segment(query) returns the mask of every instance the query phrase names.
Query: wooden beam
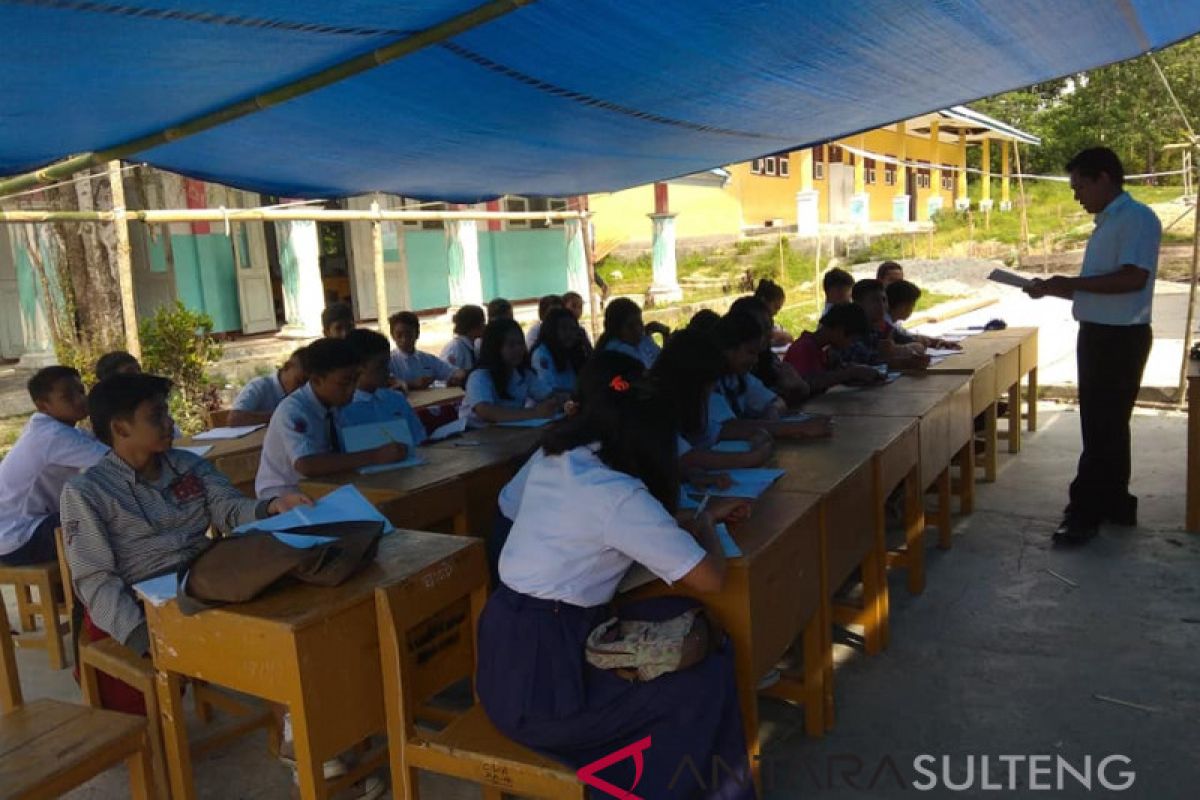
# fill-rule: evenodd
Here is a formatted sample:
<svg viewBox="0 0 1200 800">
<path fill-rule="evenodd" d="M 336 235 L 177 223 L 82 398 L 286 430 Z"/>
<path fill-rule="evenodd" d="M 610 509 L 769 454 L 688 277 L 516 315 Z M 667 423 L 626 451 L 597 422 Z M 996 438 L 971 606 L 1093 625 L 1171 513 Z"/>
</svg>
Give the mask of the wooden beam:
<svg viewBox="0 0 1200 800">
<path fill-rule="evenodd" d="M 210 222 L 290 221 L 312 220 L 322 222 L 383 221 L 444 221 L 466 220 L 561 221 L 586 218 L 586 212 L 573 211 L 519 212 L 494 212 L 473 210 L 453 211 L 421 211 L 381 210 L 375 215 L 369 210 L 330 209 L 294 207 L 290 208 L 222 209 L 216 208 L 156 210 L 127 210 L 125 218 L 151 224 Z M 93 222 L 109 222 L 117 218 L 113 211 L 41 211 L 0 209 L 0 223 Z"/>
<path fill-rule="evenodd" d="M 117 246 L 116 254 L 122 311 L 127 351 L 140 361 L 141 355 L 132 270 L 131 250 L 121 165 L 120 160 L 113 160 L 108 163 L 108 176 L 111 188 L 113 208 L 113 222 L 115 229 Z"/>
<path fill-rule="evenodd" d="M 372 201 L 370 210 L 376 217 L 372 222 L 372 251 L 377 310 L 377 320 L 379 329 L 385 336 L 389 336 L 388 325 L 388 302 L 382 228 L 383 221 L 379 218 L 380 206 L 377 199 Z"/>
</svg>

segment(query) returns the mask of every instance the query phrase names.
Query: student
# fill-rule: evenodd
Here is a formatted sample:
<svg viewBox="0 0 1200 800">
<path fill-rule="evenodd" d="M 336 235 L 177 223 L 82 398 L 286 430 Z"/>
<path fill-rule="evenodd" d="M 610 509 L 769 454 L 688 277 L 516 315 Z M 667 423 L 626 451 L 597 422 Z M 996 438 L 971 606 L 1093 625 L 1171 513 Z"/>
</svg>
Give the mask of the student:
<svg viewBox="0 0 1200 800">
<path fill-rule="evenodd" d="M 802 378 L 790 367 L 784 364 L 772 348 L 771 332 L 774 326 L 769 310 L 761 300 L 753 296 L 738 298 L 730 307 L 728 312 L 742 312 L 749 313 L 756 318 L 765 333 L 761 346 L 757 361 L 750 373 L 769 389 L 781 397 L 788 407 L 798 407 L 810 396 L 809 388 Z"/>
<path fill-rule="evenodd" d="M 894 261 L 884 261 L 877 268 L 876 280 L 883 284 L 885 288 L 894 282 L 904 280 L 904 270 L 901 264 Z"/>
<path fill-rule="evenodd" d="M 764 278 L 759 281 L 753 296 L 763 304 L 769 315 L 771 326 L 770 346 L 775 347 L 790 344 L 793 340 L 793 336 L 774 321 L 776 317 L 782 309 L 786 300 L 785 292 L 780 285 L 769 279 Z"/>
<path fill-rule="evenodd" d="M 477 366 L 478 358 L 475 341 L 482 336 L 485 325 L 484 310 L 476 305 L 464 305 L 456 311 L 452 318 L 455 337 L 442 349 L 440 357 L 453 368 L 468 373 Z"/>
<path fill-rule="evenodd" d="M 230 412 L 227 424 L 231 426 L 243 426 L 269 422 L 272 414 L 283 399 L 304 384 L 308 380 L 303 365 L 303 347 L 293 352 L 281 368 L 270 375 L 258 377 L 248 382 L 237 395 Z"/>
<path fill-rule="evenodd" d="M 903 279 L 887 284 L 885 288 L 887 299 L 888 310 L 885 316 L 885 322 L 891 329 L 893 341 L 900 345 L 916 342 L 927 348 L 934 348 L 958 350 L 962 347 L 958 343 L 914 333 L 905 330 L 901 323 L 910 318 L 921 295 L 921 289 L 914 284 Z"/>
<path fill-rule="evenodd" d="M 429 353 L 415 350 L 420 336 L 420 320 L 412 311 L 401 311 L 389 317 L 389 328 L 397 348 L 391 352 L 388 368 L 391 378 L 401 383 L 404 389 L 426 389 L 435 381 L 443 381 L 452 386 L 461 386 L 465 379 L 466 372 Z"/>
<path fill-rule="evenodd" d="M 538 320 L 531 324 L 526 332 L 526 343 L 531 353 L 537 344 L 540 330 L 550 311 L 563 307 L 563 296 L 551 294 L 540 297 L 538 305 Z"/>
<path fill-rule="evenodd" d="M 861 307 L 852 303 L 842 303 L 834 306 L 822 317 L 816 332 L 804 332 L 789 348 L 784 357 L 785 362 L 804 378 L 813 393 L 823 392 L 832 386 L 845 383 L 856 384 L 870 384 L 880 382 L 883 377 L 876 368 L 861 364 L 846 364 L 836 367 L 831 364 L 830 351 L 846 350 L 855 338 L 865 335 L 869 330 L 869 324 L 866 314 Z"/>
<path fill-rule="evenodd" d="M 403 394 L 390 388 L 388 384 L 389 347 L 387 338 L 378 332 L 363 328 L 352 331 L 345 341 L 353 348 L 361 366 L 356 389 L 351 402 L 337 410 L 337 423 L 339 428 L 401 419 L 406 423 L 414 444 L 419 444 L 424 441 L 427 435 L 423 424 Z"/>
<path fill-rule="evenodd" d="M 930 359 L 923 354 L 923 348 L 918 345 L 897 345 L 892 339 L 886 326 L 887 298 L 883 284 L 875 279 L 864 279 L 855 283 L 852 292 L 853 302 L 865 311 L 870 328 L 866 334 L 856 338 L 848 349 L 838 353 L 840 363 L 886 364 L 891 370 L 922 369 L 928 365 Z"/>
<path fill-rule="evenodd" d="M 408 450 L 403 444 L 389 443 L 374 449 L 351 453 L 341 453 L 336 430 L 336 411 L 352 401 L 361 369 L 358 355 L 352 346 L 343 339 L 326 338 L 315 341 L 305 349 L 305 367 L 309 378 L 307 383 L 282 401 L 268 425 L 255 484 L 256 496 L 263 498 L 298 492 L 301 480 L 345 471 L 372 464 L 385 464 L 405 460 Z"/>
<path fill-rule="evenodd" d="M 334 303 L 323 310 L 321 318 L 323 337 L 343 339 L 355 328 L 355 322 L 353 312 L 350 306 L 344 303 Z"/>
<path fill-rule="evenodd" d="M 547 418 L 553 417 L 562 407 L 564 397 L 558 395 L 538 377 L 530 367 L 528 355 L 520 327 L 514 320 L 498 320 L 488 324 L 484 332 L 479 363 L 467 378 L 464 398 L 458 414 L 467 420 L 468 428 L 480 428 L 492 423 Z"/>
<path fill-rule="evenodd" d="M 71 367 L 51 366 L 38 371 L 28 380 L 27 389 L 36 409 L 9 453 L 0 460 L 0 564 L 15 567 L 56 561 L 55 529 L 59 526 L 59 497 L 66 481 L 104 456 L 109 447 L 75 426 L 87 416 L 85 394 L 79 373 Z"/>
<path fill-rule="evenodd" d="M 550 310 L 542 322 L 540 336 L 531 354 L 531 364 L 534 371 L 543 382 L 554 390 L 569 393 L 574 393 L 578 374 L 588 356 L 582 330 L 573 314 L 566 308 L 560 307 Z"/>
<path fill-rule="evenodd" d="M 97 382 L 102 381 L 116 374 L 137 374 L 142 372 L 140 364 L 133 355 L 125 351 L 112 351 L 102 355 L 97 361 L 94 368 Z"/>
<path fill-rule="evenodd" d="M 514 319 L 514 310 L 511 302 L 505 298 L 501 297 L 496 297 L 489 301 L 486 306 L 487 316 L 487 323 L 499 319 Z"/>
<path fill-rule="evenodd" d="M 725 639 L 697 665 L 646 681 L 628 681 L 612 672 L 593 667 L 585 660 L 585 643 L 592 630 L 613 615 L 610 604 L 620 580 L 633 563 L 641 563 L 664 580 L 701 594 L 719 591 L 725 579 L 725 558 L 708 513 L 687 512 L 682 524 L 673 516 L 678 503 L 679 477 L 673 446 L 675 426 L 668 407 L 639 383 L 617 375 L 604 395 L 584 403 L 578 416 L 545 436 L 542 449 L 534 455 L 515 522 L 500 557 L 500 583 L 489 599 L 480 619 L 476 689 L 484 710 L 500 732 L 519 743 L 579 768 L 647 736 L 654 741 L 638 758 L 640 781 L 635 781 L 630 759 L 606 771 L 605 778 L 621 786 L 637 785 L 639 795 L 651 798 L 708 796 L 736 800 L 754 797 L 733 673 L 732 647 Z M 667 620 L 695 606 L 695 600 L 660 598 L 622 608 L 625 618 Z M 714 758 L 721 758 L 717 787 L 710 784 Z M 677 769 L 688 758 L 702 766 L 697 772 Z"/>
<path fill-rule="evenodd" d="M 829 310 L 832 305 L 851 302 L 852 298 L 852 290 L 855 283 L 854 277 L 848 272 L 839 268 L 832 268 L 824 274 L 822 282 L 825 299 L 822 315 Z"/>
<path fill-rule="evenodd" d="M 603 332 L 596 344 L 596 351 L 614 350 L 638 358 L 648 368 L 652 367 L 661 349 L 648 334 L 642 319 L 642 311 L 633 301 L 626 298 L 618 298 L 609 303 L 605 311 Z"/>
</svg>

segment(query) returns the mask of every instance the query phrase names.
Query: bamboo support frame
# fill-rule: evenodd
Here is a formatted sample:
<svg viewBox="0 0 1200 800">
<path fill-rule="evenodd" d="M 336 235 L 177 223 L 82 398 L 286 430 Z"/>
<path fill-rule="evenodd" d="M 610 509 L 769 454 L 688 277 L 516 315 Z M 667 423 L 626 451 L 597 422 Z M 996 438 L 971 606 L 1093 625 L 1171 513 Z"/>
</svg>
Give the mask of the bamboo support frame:
<svg viewBox="0 0 1200 800">
<path fill-rule="evenodd" d="M 537 0 L 491 0 L 484 4 L 401 40 L 347 60 L 285 85 L 244 100 L 239 101 L 176 126 L 101 150 L 73 156 L 35 171 L 0 181 L 0 196 L 50 183 L 90 167 L 126 157 L 182 139 L 243 117 L 275 106 L 391 62 L 454 37 L 532 3 Z"/>
<path fill-rule="evenodd" d="M 1179 405 L 1183 405 L 1187 399 L 1187 375 L 1193 338 L 1193 328 L 1195 316 L 1197 281 L 1200 276 L 1200 197 L 1193 206 L 1193 235 L 1187 310 L 1184 334 L 1183 350 L 1175 401 Z M 1193 153 L 1200 154 L 1200 137 L 1193 137 L 1192 141 Z"/>
<path fill-rule="evenodd" d="M 361 221 L 444 221 L 467 220 L 546 221 L 550 222 L 589 218 L 588 211 L 507 212 L 481 211 L 428 211 L 323 209 L 294 207 L 284 208 L 223 209 L 218 208 L 153 210 L 125 210 L 124 218 L 150 224 L 209 222 L 288 221 L 348 222 Z M 0 223 L 101 222 L 115 221 L 117 215 L 111 211 L 60 211 L 6 210 L 0 209 Z"/>
<path fill-rule="evenodd" d="M 381 333 L 387 337 L 390 333 L 388 329 L 388 302 L 382 228 L 383 223 L 379 216 L 381 209 L 377 199 L 372 201 L 370 210 L 374 218 L 372 222 L 372 246 L 373 270 L 375 285 L 378 327 Z"/>
<path fill-rule="evenodd" d="M 116 259 L 121 300 L 123 323 L 127 351 L 137 359 L 141 359 L 140 338 L 138 327 L 132 270 L 131 248 L 121 165 L 119 160 L 113 160 L 108 163 L 108 177 L 111 189 L 113 209 L 112 213 L 116 237 Z"/>
</svg>

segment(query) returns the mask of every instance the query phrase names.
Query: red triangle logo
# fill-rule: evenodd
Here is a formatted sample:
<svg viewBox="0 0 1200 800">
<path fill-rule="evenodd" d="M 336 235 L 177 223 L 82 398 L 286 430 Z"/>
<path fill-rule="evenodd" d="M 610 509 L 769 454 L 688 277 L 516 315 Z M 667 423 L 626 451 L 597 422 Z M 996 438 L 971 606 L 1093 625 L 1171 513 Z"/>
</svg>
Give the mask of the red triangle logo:
<svg viewBox="0 0 1200 800">
<path fill-rule="evenodd" d="M 643 774 L 644 764 L 643 752 L 651 746 L 651 737 L 647 736 L 577 770 L 577 776 L 584 784 L 604 792 L 618 800 L 644 800 L 631 792 L 637 787 Z M 628 790 L 617 787 L 595 775 L 596 773 L 627 758 L 633 758 L 635 773 L 633 784 Z"/>
</svg>

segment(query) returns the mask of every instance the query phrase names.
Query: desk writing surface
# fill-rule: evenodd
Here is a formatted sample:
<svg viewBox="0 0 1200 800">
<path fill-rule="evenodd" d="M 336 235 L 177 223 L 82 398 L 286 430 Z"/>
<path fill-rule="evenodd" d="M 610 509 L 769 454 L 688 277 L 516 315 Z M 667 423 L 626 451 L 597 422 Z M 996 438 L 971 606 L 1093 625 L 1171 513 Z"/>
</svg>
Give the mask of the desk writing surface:
<svg viewBox="0 0 1200 800">
<path fill-rule="evenodd" d="M 784 469 L 787 473 L 775 484 L 780 490 L 792 491 L 826 493 L 854 474 L 864 464 L 868 465 L 873 455 L 883 450 L 916 429 L 918 419 L 913 417 L 858 416 L 834 416 L 834 435 L 825 439 L 777 442 L 776 452 L 769 465 Z"/>
<path fill-rule="evenodd" d="M 995 352 L 984 347 L 967 347 L 968 339 L 961 343 L 964 347 L 963 351 L 950 356 L 937 364 L 930 365 L 926 371 L 930 373 L 958 373 L 973 374 L 985 365 L 993 363 L 995 359 Z"/>
<path fill-rule="evenodd" d="M 415 409 L 446 403 L 461 399 L 465 394 L 462 388 L 458 387 L 440 387 L 442 388 L 411 389 L 406 396 L 411 406 Z"/>
<path fill-rule="evenodd" d="M 192 437 L 183 437 L 175 442 L 175 446 L 211 446 L 212 448 L 204 457 L 211 461 L 230 456 L 239 455 L 255 451 L 261 451 L 266 433 L 266 426 L 236 439 L 216 439 L 196 440 Z"/>
<path fill-rule="evenodd" d="M 925 371 L 917 370 L 906 373 L 885 388 L 885 392 L 901 393 L 916 392 L 941 392 L 947 394 L 955 392 L 971 381 L 971 376 L 960 373 L 932 373 Z"/>
<path fill-rule="evenodd" d="M 803 408 L 807 411 L 831 415 L 869 416 L 925 417 L 944 401 L 948 393 L 940 391 L 918 392 L 912 391 L 891 393 L 887 387 L 872 391 L 853 390 L 828 393 L 807 402 Z"/>
</svg>

